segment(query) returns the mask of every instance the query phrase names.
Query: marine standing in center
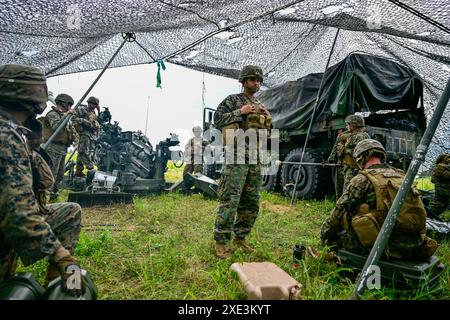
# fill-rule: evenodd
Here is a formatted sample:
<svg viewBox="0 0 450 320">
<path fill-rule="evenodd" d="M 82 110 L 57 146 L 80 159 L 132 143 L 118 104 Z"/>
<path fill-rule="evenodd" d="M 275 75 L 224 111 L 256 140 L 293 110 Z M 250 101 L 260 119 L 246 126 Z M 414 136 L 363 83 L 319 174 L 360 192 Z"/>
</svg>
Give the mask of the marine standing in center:
<svg viewBox="0 0 450 320">
<path fill-rule="evenodd" d="M 245 163 L 241 164 L 233 161 L 225 163 L 218 189 L 219 202 L 216 212 L 216 219 L 214 229 L 215 248 L 216 256 L 220 258 L 225 258 L 231 254 L 229 243 L 233 232 L 235 236 L 234 244 L 245 251 L 249 252 L 254 250 L 246 240 L 254 224 L 259 212 L 259 192 L 261 185 L 261 167 L 259 163 L 253 164 L 249 161 L 248 152 L 251 147 L 246 141 L 245 146 Z M 257 66 L 248 65 L 242 69 L 239 78 L 243 88 L 243 93 L 230 95 L 221 102 L 214 115 L 215 126 L 222 131 L 222 136 L 226 136 L 229 129 L 233 133 L 240 129 L 246 132 L 250 129 L 270 129 L 271 123 L 271 116 L 262 103 L 253 96 L 259 91 L 263 78 L 262 69 Z M 234 139 L 232 143 L 226 143 L 225 150 L 226 154 L 239 158 L 244 158 L 239 153 Z"/>
</svg>

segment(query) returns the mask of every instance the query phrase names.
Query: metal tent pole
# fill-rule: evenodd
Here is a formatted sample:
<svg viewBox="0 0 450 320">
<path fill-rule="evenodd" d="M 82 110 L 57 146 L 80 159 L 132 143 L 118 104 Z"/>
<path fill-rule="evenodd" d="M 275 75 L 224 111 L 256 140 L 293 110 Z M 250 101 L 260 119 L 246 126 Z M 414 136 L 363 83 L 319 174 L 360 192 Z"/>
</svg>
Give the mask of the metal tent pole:
<svg viewBox="0 0 450 320">
<path fill-rule="evenodd" d="M 324 73 L 322 77 L 317 96 L 316 100 L 309 125 L 306 138 L 302 152 L 300 162 L 303 162 L 305 152 L 309 138 L 313 123 L 316 110 L 319 103 L 319 99 L 323 88 L 324 82 L 329 65 L 331 59 L 332 53 L 333 53 L 340 29 L 338 28 L 335 35 L 334 39 L 328 58 Z M 301 166 L 299 163 L 296 177 L 292 196 L 290 204 L 292 206 L 294 203 L 296 196 L 296 189 L 299 181 Z"/>
<path fill-rule="evenodd" d="M 377 265 L 388 241 L 391 233 L 394 227 L 405 198 L 410 190 L 412 184 L 420 166 L 424 162 L 427 151 L 437 127 L 446 108 L 450 97 L 450 77 L 441 96 L 428 126 L 416 151 L 413 161 L 412 161 L 400 188 L 387 215 L 375 242 L 367 259 L 363 269 L 357 281 L 356 288 L 350 298 L 353 299 L 360 299 L 364 292 L 367 286 L 366 284 L 369 277 L 369 270 L 371 266 Z"/>
<path fill-rule="evenodd" d="M 135 37 L 134 33 L 125 33 L 123 36 L 124 40 L 104 67 L 100 73 L 78 102 L 73 109 L 77 109 L 99 80 L 103 74 L 109 66 L 120 51 L 126 42 L 134 41 Z M 66 127 L 67 124 L 73 115 L 67 114 L 62 118 L 58 127 L 45 143 L 41 147 L 46 150 L 48 146 L 62 129 Z"/>
</svg>

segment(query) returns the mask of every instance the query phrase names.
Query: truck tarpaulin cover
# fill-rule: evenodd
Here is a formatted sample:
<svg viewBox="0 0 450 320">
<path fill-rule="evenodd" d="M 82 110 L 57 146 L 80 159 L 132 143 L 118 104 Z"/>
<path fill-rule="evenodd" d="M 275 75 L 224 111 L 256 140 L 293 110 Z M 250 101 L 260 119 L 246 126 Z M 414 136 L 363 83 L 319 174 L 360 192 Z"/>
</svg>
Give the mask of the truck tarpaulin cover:
<svg viewBox="0 0 450 320">
<path fill-rule="evenodd" d="M 338 28 L 340 32 L 329 65 L 334 65 L 356 51 L 389 58 L 415 70 L 423 80 L 425 113 L 429 118 L 450 74 L 450 7 L 447 0 L 273 0 L 126 0 L 62 0 L 9 0 L 0 2 L 0 64 L 21 63 L 40 67 L 48 77 L 71 73 L 102 69 L 123 41 L 122 33 L 134 32 L 136 40 L 125 44 L 109 67 L 116 67 L 151 63 L 155 69 L 159 60 L 197 70 L 237 79 L 241 68 L 248 64 L 257 64 L 263 69 L 265 86 L 272 87 L 314 73 L 324 72 L 329 52 Z M 446 112 L 433 139 L 433 157 L 449 148 L 450 113 Z"/>
<path fill-rule="evenodd" d="M 375 112 L 381 110 L 413 110 L 420 107 L 419 100 L 423 89 L 422 80 L 412 69 L 405 67 L 389 59 L 354 52 L 342 61 L 328 69 L 314 119 L 321 120 L 329 120 L 337 118 L 343 118 L 347 115 L 357 112 Z M 319 73 L 313 73 L 294 81 L 291 81 L 261 92 L 259 97 L 270 111 L 273 117 L 274 127 L 287 130 L 292 129 L 307 128 L 312 114 L 323 74 Z"/>
</svg>

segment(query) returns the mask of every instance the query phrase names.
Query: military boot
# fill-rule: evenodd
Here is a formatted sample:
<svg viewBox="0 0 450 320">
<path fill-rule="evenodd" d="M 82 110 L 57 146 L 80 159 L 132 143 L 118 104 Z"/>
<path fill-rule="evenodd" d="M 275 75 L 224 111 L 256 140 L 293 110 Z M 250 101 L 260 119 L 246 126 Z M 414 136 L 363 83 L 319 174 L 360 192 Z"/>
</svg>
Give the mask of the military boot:
<svg viewBox="0 0 450 320">
<path fill-rule="evenodd" d="M 248 242 L 245 239 L 241 238 L 235 238 L 234 241 L 234 245 L 239 248 L 248 253 L 254 252 L 256 250 L 251 246 L 250 246 Z"/>
<path fill-rule="evenodd" d="M 230 256 L 231 254 L 230 250 L 229 249 L 226 244 L 224 244 L 216 242 L 215 248 L 216 256 L 221 259 L 224 259 Z"/>
</svg>

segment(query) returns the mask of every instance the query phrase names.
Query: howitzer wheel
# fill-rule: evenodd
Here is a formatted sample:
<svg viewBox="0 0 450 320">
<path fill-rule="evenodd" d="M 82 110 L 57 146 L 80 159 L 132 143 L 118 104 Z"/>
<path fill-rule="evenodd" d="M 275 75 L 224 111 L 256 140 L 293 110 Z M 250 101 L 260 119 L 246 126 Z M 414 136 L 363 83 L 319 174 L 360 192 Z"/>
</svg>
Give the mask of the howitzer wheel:
<svg viewBox="0 0 450 320">
<path fill-rule="evenodd" d="M 300 175 L 295 193 L 297 198 L 312 199 L 318 199 L 323 197 L 328 192 L 330 183 L 330 172 L 326 167 L 316 166 L 300 166 L 300 172 L 299 169 L 299 165 L 287 164 L 283 164 L 281 170 L 281 177 L 283 189 L 291 198 L 293 194 L 295 182 L 298 171 Z M 303 162 L 313 162 L 320 163 L 321 159 L 320 155 L 312 149 L 306 149 L 303 160 Z M 283 161 L 290 162 L 300 162 L 302 153 L 302 148 L 298 148 L 291 151 Z"/>
</svg>

